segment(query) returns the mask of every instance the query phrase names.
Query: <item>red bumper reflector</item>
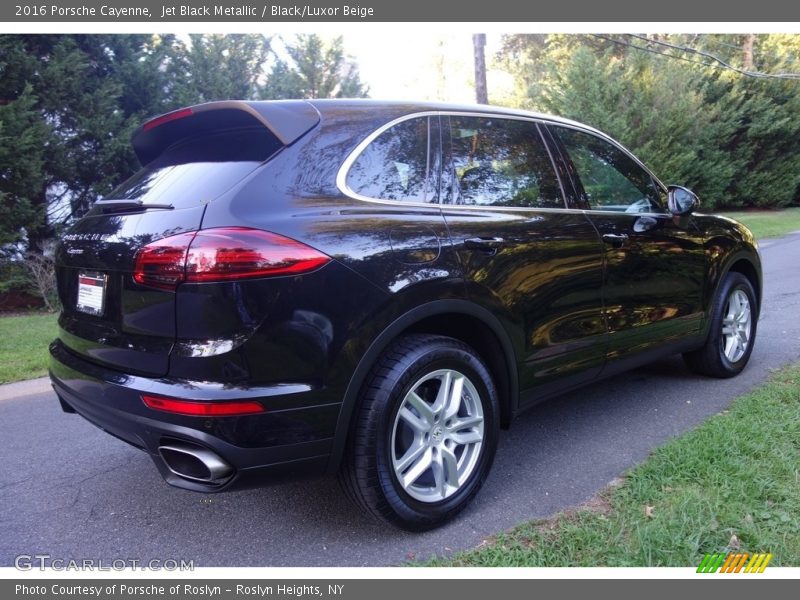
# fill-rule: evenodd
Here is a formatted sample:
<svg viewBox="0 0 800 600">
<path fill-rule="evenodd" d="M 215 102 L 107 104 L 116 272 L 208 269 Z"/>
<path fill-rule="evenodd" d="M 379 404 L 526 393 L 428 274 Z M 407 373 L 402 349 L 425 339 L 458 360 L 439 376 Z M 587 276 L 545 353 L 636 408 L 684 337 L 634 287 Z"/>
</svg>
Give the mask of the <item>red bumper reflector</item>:
<svg viewBox="0 0 800 600">
<path fill-rule="evenodd" d="M 142 395 L 142 399 L 145 405 L 152 409 L 177 414 L 193 416 L 235 416 L 262 413 L 266 411 L 258 401 L 197 401 L 183 400 L 146 395 Z"/>
</svg>

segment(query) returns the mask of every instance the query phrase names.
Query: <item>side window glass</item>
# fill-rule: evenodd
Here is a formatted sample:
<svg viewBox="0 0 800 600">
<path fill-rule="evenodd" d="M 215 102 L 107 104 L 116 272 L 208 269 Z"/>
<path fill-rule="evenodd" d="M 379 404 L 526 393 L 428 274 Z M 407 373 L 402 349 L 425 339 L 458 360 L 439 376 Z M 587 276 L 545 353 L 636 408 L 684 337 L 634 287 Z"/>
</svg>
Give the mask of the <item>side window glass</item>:
<svg viewBox="0 0 800 600">
<path fill-rule="evenodd" d="M 451 149 L 454 183 L 453 202 L 457 204 L 476 205 L 545 208 L 565 208 L 559 183 L 548 152 L 543 142 L 536 124 L 526 121 L 487 117 L 455 117 L 450 117 Z"/>
<path fill-rule="evenodd" d="M 574 166 L 583 189 L 578 192 L 583 196 L 582 200 L 592 209 L 636 213 L 664 212 L 659 199 L 659 195 L 652 177 L 627 154 L 612 144 L 594 135 L 569 128 L 552 126 L 562 142 Z"/>
<path fill-rule="evenodd" d="M 430 117 L 420 117 L 401 122 L 382 133 L 371 142 L 356 159 L 348 172 L 346 179 L 347 187 L 355 193 L 368 198 L 433 203 L 438 201 L 436 186 L 436 172 L 438 145 L 431 134 Z M 438 135 L 438 126 L 435 130 Z"/>
</svg>

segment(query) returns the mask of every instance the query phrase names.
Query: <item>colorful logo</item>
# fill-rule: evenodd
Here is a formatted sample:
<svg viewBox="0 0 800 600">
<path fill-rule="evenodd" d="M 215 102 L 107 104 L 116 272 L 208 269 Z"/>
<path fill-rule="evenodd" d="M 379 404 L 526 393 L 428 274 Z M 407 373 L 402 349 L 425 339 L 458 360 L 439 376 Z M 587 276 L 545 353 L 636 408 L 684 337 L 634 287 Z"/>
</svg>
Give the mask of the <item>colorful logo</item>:
<svg viewBox="0 0 800 600">
<path fill-rule="evenodd" d="M 744 553 L 714 553 L 705 555 L 697 569 L 696 573 L 713 573 L 717 572 L 722 573 L 763 573 L 767 566 L 773 556 L 771 553 L 758 553 L 754 554 Z"/>
</svg>

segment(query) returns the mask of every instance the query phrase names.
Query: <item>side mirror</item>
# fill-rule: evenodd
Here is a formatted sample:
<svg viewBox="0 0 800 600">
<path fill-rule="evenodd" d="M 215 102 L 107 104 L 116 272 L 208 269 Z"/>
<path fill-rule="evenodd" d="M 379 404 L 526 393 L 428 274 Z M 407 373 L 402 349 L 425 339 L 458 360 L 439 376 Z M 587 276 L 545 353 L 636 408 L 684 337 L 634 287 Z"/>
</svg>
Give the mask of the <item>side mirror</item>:
<svg viewBox="0 0 800 600">
<path fill-rule="evenodd" d="M 700 204 L 699 199 L 692 191 L 684 187 L 671 184 L 668 188 L 668 207 L 671 213 L 676 216 L 682 216 L 690 214 L 698 208 Z"/>
</svg>

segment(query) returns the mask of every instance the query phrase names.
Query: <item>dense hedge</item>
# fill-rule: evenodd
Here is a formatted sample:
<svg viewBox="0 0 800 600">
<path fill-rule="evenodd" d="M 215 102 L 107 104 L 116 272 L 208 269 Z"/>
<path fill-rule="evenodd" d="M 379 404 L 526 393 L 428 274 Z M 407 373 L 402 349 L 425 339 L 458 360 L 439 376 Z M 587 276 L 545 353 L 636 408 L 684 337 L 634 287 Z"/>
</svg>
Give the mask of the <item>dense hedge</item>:
<svg viewBox="0 0 800 600">
<path fill-rule="evenodd" d="M 586 122 L 612 135 L 642 158 L 665 182 L 689 185 L 700 195 L 706 207 L 745 207 L 776 208 L 800 203 L 800 79 L 773 75 L 800 72 L 800 35 L 704 35 L 644 36 L 508 35 L 500 57 L 504 66 L 516 76 L 517 93 L 511 102 Z"/>
</svg>

